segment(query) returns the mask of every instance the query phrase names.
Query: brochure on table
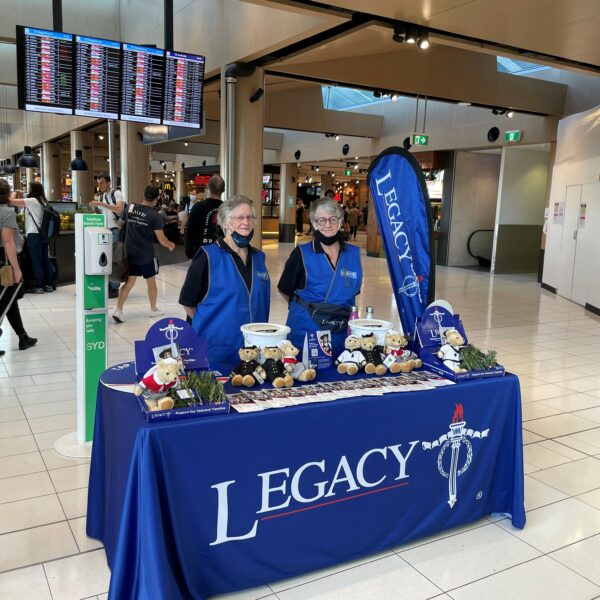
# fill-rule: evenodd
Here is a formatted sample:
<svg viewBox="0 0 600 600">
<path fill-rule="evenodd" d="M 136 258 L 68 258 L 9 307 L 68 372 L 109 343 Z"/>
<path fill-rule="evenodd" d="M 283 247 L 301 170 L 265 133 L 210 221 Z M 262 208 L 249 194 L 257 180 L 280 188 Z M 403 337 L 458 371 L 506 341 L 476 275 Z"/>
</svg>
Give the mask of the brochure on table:
<svg viewBox="0 0 600 600">
<path fill-rule="evenodd" d="M 189 372 L 208 371 L 209 365 L 206 340 L 196 334 L 188 323 L 178 318 L 165 318 L 155 323 L 148 331 L 144 340 L 135 341 L 135 367 L 137 380 L 141 381 L 144 376 L 155 367 L 158 359 L 171 357 L 176 359 L 181 358 L 183 365 L 184 375 Z M 177 407 L 166 410 L 149 411 L 143 396 L 137 396 L 139 406 L 148 421 L 179 419 L 229 412 L 229 402 L 206 404 L 195 403 L 191 406 Z"/>
<path fill-rule="evenodd" d="M 458 331 L 464 339 L 464 345 L 468 345 L 468 339 L 462 322 L 459 315 L 452 312 L 450 305 L 443 301 L 439 304 L 434 303 L 427 308 L 416 322 L 416 338 L 420 347 L 419 354 L 424 367 L 451 380 L 456 381 L 504 375 L 505 369 L 500 365 L 490 369 L 461 372 L 456 372 L 445 366 L 442 360 L 436 354 L 446 342 L 444 335 L 446 331 L 454 329 Z"/>
</svg>

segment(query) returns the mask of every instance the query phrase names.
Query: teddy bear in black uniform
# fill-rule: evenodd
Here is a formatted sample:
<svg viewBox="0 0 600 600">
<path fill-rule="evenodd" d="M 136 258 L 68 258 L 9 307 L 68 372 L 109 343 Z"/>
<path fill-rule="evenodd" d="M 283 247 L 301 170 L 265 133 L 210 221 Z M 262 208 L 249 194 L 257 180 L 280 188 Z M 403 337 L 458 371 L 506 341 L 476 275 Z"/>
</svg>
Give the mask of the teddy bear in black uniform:
<svg viewBox="0 0 600 600">
<path fill-rule="evenodd" d="M 230 376 L 232 385 L 237 386 L 243 385 L 247 387 L 250 387 L 258 383 L 264 382 L 257 380 L 256 375 L 264 380 L 265 376 L 265 372 L 258 361 L 259 351 L 256 346 L 247 346 L 239 350 L 239 354 L 241 362 L 233 369 Z"/>
<path fill-rule="evenodd" d="M 266 376 L 275 388 L 288 387 L 293 386 L 294 381 L 292 375 L 286 370 L 282 359 L 283 356 L 280 348 L 275 346 L 271 347 L 264 347 L 263 352 L 265 359 L 262 366 L 266 372 Z"/>
<path fill-rule="evenodd" d="M 380 348 L 377 343 L 377 339 L 373 333 L 369 334 L 363 335 L 361 339 L 361 350 L 366 360 L 366 364 L 364 369 L 367 374 L 372 374 L 383 375 L 387 372 L 387 368 L 384 363 L 381 355 Z"/>
</svg>

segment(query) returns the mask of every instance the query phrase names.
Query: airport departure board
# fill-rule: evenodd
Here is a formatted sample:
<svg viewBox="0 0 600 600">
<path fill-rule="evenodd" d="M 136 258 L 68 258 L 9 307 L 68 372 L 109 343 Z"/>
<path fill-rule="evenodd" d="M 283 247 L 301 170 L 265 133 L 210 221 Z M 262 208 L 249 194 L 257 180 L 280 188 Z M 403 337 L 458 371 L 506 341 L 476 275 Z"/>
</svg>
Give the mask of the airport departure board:
<svg viewBox="0 0 600 600">
<path fill-rule="evenodd" d="M 201 128 L 202 124 L 203 92 L 203 85 L 205 65 L 205 57 L 198 55 L 176 52 L 166 51 L 163 124 L 192 128 Z"/>
<path fill-rule="evenodd" d="M 120 42 L 76 35 L 75 40 L 75 115 L 111 119 L 118 119 L 120 106 L 120 78 L 121 46 Z"/>
<path fill-rule="evenodd" d="M 26 110 L 67 114 L 73 114 L 73 36 L 69 34 L 28 27 L 17 26 L 18 60 L 19 108 Z"/>
<path fill-rule="evenodd" d="M 155 124 L 161 124 L 163 103 L 164 67 L 164 50 L 123 43 L 122 48 L 121 96 L 121 120 L 132 121 Z"/>
</svg>

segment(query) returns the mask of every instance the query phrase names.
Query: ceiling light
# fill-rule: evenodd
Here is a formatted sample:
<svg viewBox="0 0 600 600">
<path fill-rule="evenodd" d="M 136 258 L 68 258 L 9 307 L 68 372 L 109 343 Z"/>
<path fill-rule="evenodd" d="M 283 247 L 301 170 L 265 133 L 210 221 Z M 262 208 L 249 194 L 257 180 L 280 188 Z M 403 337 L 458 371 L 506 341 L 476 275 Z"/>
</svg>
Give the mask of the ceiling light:
<svg viewBox="0 0 600 600">
<path fill-rule="evenodd" d="M 457 103 L 457 105 L 462 107 L 471 106 L 471 102 L 461 101 Z"/>
<path fill-rule="evenodd" d="M 100 134 L 98 136 L 98 140 L 103 141 L 104 139 L 104 135 Z"/>
<path fill-rule="evenodd" d="M 420 49 L 427 49 L 429 46 L 429 34 L 427 30 L 420 32 L 419 38 L 417 44 Z"/>
<path fill-rule="evenodd" d="M 72 171 L 87 171 L 88 167 L 87 163 L 83 160 L 82 155 L 82 150 L 75 150 L 75 159 L 71 163 L 70 167 Z"/>
<path fill-rule="evenodd" d="M 393 94 L 391 97 L 392 102 L 393 101 L 397 101 L 398 97 L 398 95 L 397 94 Z"/>
<path fill-rule="evenodd" d="M 386 92 L 384 92 L 382 97 L 385 99 L 388 98 L 390 98 L 390 93 Z"/>
<path fill-rule="evenodd" d="M 319 172 L 320 169 L 319 166 L 316 166 L 315 169 L 316 172 Z"/>
<path fill-rule="evenodd" d="M 358 163 L 356 163 L 353 168 L 355 169 L 353 170 L 358 170 L 359 166 Z"/>
<path fill-rule="evenodd" d="M 394 27 L 394 31 L 393 36 L 392 38 L 394 42 L 399 43 L 404 43 L 406 34 L 405 26 L 398 25 Z"/>
<path fill-rule="evenodd" d="M 503 115 L 507 112 L 506 109 L 498 108 L 494 108 L 493 107 L 492 112 L 494 115 Z"/>
<path fill-rule="evenodd" d="M 186 140 L 184 143 L 185 148 L 186 147 L 188 147 L 188 143 Z"/>
<path fill-rule="evenodd" d="M 337 134 L 335 134 L 335 140 L 339 140 L 340 136 Z"/>
<path fill-rule="evenodd" d="M 382 95 L 381 91 L 377 90 L 376 89 L 373 93 L 373 96 L 376 98 L 380 98 Z"/>
<path fill-rule="evenodd" d="M 417 41 L 417 33 L 416 28 L 412 27 L 408 27 L 406 37 L 405 39 L 406 43 L 411 44 L 415 44 Z"/>
<path fill-rule="evenodd" d="M 510 110 L 506 113 L 506 116 L 509 118 L 513 118 L 514 114 L 514 111 Z"/>
<path fill-rule="evenodd" d="M 10 159 L 7 159 L 3 167 L 3 174 L 6 175 L 16 174 L 16 169 L 15 165 L 12 165 Z"/>
<path fill-rule="evenodd" d="M 32 148 L 29 146 L 24 146 L 24 154 L 19 158 L 18 165 L 21 168 L 35 168 L 39 166 L 38 162 L 32 154 Z"/>
</svg>

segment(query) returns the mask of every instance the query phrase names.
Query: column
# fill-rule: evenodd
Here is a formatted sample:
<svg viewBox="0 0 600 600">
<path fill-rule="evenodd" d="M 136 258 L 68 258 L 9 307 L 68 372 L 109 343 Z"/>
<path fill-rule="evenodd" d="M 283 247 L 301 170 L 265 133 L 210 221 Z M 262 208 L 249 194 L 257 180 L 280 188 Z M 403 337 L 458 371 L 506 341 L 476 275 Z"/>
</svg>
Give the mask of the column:
<svg viewBox="0 0 600 600">
<path fill-rule="evenodd" d="M 174 197 L 177 202 L 179 203 L 182 197 L 186 195 L 185 176 L 184 172 L 180 167 L 176 171 L 176 177 L 175 181 L 176 193 Z"/>
<path fill-rule="evenodd" d="M 127 203 L 138 203 L 142 201 L 145 187 L 150 184 L 149 157 L 148 149 L 143 142 L 143 124 L 120 121 L 121 190 Z"/>
<path fill-rule="evenodd" d="M 321 198 L 325 197 L 325 192 L 329 189 L 335 189 L 335 178 L 327 173 L 323 173 L 321 170 Z"/>
<path fill-rule="evenodd" d="M 286 243 L 295 243 L 295 224 L 297 177 L 297 168 L 296 163 L 288 163 L 280 165 L 280 187 L 279 226 L 279 242 Z"/>
<path fill-rule="evenodd" d="M 35 181 L 35 172 L 34 168 L 25 168 L 27 184 L 27 189 L 29 189 L 30 184 Z"/>
<path fill-rule="evenodd" d="M 368 214 L 366 230 L 367 237 L 366 242 L 366 250 L 367 256 L 376 257 L 382 256 L 382 245 L 378 227 L 373 198 L 369 189 L 368 198 Z"/>
<path fill-rule="evenodd" d="M 56 143 L 44 143 L 42 146 L 42 164 L 43 184 L 47 197 L 49 201 L 60 201 L 62 198 L 62 181 L 60 165 L 60 146 Z"/>
<path fill-rule="evenodd" d="M 81 150 L 83 160 L 87 163 L 88 171 L 74 171 L 71 173 L 72 181 L 72 200 L 82 205 L 87 205 L 93 198 L 94 190 L 92 146 L 93 148 L 93 134 L 86 131 L 74 130 L 70 132 L 71 156 L 71 160 L 75 159 L 75 150 Z"/>
<path fill-rule="evenodd" d="M 236 96 L 235 118 L 236 126 L 236 139 L 233 159 L 235 172 L 235 188 L 227 193 L 227 197 L 233 194 L 244 195 L 253 201 L 256 210 L 257 218 L 253 240 L 253 245 L 259 248 L 262 246 L 262 192 L 263 156 L 264 100 L 264 96 L 255 102 L 250 102 L 250 97 L 254 95 L 259 88 L 264 88 L 264 69 L 257 68 L 253 74 L 247 77 L 238 77 Z M 227 191 L 228 182 L 225 181 Z"/>
</svg>

